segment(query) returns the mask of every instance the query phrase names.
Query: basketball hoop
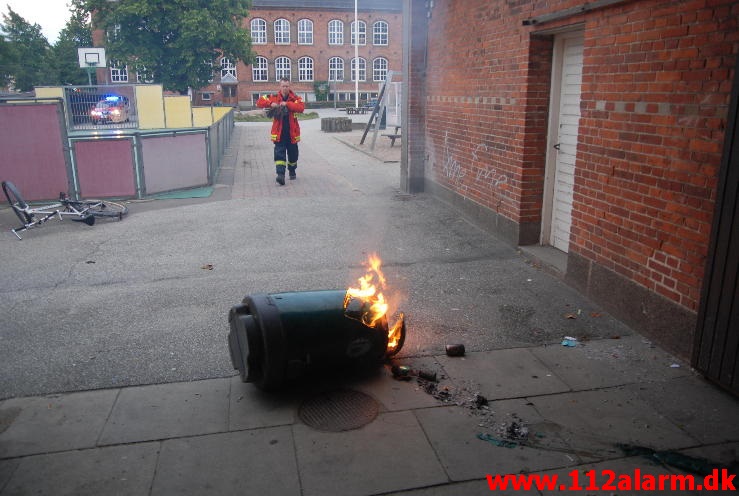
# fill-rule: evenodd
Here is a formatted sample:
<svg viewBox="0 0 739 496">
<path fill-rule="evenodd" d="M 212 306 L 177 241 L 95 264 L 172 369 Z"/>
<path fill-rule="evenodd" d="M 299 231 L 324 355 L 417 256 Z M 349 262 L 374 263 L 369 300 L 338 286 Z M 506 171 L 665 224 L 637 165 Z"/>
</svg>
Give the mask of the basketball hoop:
<svg viewBox="0 0 739 496">
<path fill-rule="evenodd" d="M 105 49 L 100 47 L 92 47 L 88 48 L 78 48 L 78 57 L 79 67 L 85 69 L 88 74 L 88 84 L 92 86 L 92 74 L 95 69 L 101 67 L 106 67 Z"/>
</svg>

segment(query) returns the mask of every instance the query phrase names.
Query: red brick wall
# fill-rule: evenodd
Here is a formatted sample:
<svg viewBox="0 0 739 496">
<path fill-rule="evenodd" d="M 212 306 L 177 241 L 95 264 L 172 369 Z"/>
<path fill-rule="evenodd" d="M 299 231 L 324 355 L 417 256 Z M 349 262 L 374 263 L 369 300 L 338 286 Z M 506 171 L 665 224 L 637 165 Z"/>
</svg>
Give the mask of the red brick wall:
<svg viewBox="0 0 739 496">
<path fill-rule="evenodd" d="M 540 85 L 527 86 L 529 63 L 550 64 L 549 59 L 536 54 L 529 62 L 529 40 L 521 26 L 521 16 L 511 16 L 512 9 L 504 2 L 469 1 L 463 2 L 435 1 L 430 22 L 426 104 L 429 118 L 430 160 L 435 181 L 517 223 L 539 219 L 541 207 L 540 193 L 532 195 L 531 180 L 538 184 L 543 176 L 543 163 L 535 163 L 524 172 L 523 164 L 531 165 L 531 147 L 542 151 L 541 137 L 545 136 L 548 88 Z"/>
<path fill-rule="evenodd" d="M 720 163 L 730 90 L 739 43 L 739 4 L 732 0 L 634 0 L 534 26 L 522 26 L 523 19 L 559 12 L 586 3 L 582 1 L 498 0 L 435 1 L 429 21 L 427 73 L 425 78 L 427 181 L 484 210 L 501 222 L 517 226 L 512 242 L 530 244 L 541 226 L 553 29 L 581 23 L 585 42 L 581 108 L 570 251 L 692 311 L 697 309 L 714 208 L 717 171 Z"/>
<path fill-rule="evenodd" d="M 718 168 L 720 161 L 739 32 L 737 28 L 739 5 L 732 1 L 654 1 L 631 3 L 616 11 L 588 17 L 586 33 L 581 131 L 578 159 L 571 245 L 572 250 L 696 312 L 713 216 Z"/>
</svg>

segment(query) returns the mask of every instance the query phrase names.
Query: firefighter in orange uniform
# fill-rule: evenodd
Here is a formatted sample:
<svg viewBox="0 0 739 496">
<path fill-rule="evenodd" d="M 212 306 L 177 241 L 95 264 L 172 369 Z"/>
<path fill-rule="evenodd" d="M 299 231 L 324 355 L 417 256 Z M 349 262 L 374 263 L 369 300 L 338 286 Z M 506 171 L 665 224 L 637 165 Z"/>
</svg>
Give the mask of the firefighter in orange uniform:
<svg viewBox="0 0 739 496">
<path fill-rule="evenodd" d="M 271 130 L 271 139 L 274 143 L 274 158 L 276 169 L 276 182 L 280 185 L 284 185 L 286 169 L 289 173 L 290 180 L 296 179 L 296 171 L 299 153 L 298 144 L 300 140 L 300 126 L 295 113 L 304 113 L 305 105 L 301 97 L 297 96 L 291 91 L 289 79 L 283 77 L 280 81 L 280 88 L 277 94 L 263 96 L 258 99 L 257 106 L 268 110 L 268 114 L 274 118 Z"/>
</svg>

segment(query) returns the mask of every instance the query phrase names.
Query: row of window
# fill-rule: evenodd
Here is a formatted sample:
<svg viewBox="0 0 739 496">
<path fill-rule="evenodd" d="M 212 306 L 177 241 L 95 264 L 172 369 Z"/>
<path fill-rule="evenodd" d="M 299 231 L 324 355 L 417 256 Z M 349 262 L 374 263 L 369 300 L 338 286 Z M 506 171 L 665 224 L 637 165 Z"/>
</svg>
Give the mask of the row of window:
<svg viewBox="0 0 739 496">
<path fill-rule="evenodd" d="M 257 56 L 252 65 L 252 82 L 269 82 L 269 62 L 266 57 Z M 298 81 L 305 82 L 311 82 L 315 80 L 314 69 L 314 60 L 310 57 L 300 57 L 297 62 L 297 69 Z M 360 57 L 351 59 L 349 63 L 349 77 L 351 81 L 367 81 L 367 60 Z M 283 76 L 293 80 L 292 69 L 293 63 L 289 57 L 277 57 L 274 62 L 274 80 L 279 81 Z M 345 61 L 339 57 L 331 57 L 329 61 L 328 81 L 340 82 L 345 80 Z M 388 69 L 388 60 L 379 56 L 372 61 L 372 81 L 377 82 L 385 81 Z M 121 83 L 128 82 L 128 67 L 111 60 L 110 65 L 111 82 Z M 229 58 L 221 58 L 221 79 L 231 77 L 237 80 L 236 67 Z M 137 70 L 137 83 L 153 83 L 153 76 L 143 67 Z"/>
<path fill-rule="evenodd" d="M 281 18 L 274 21 L 273 26 L 274 44 L 291 44 L 291 24 L 287 19 Z M 297 23 L 297 44 L 302 45 L 313 45 L 313 22 L 309 19 L 300 19 Z M 328 22 L 328 45 L 344 45 L 344 21 L 334 19 Z M 372 45 L 386 46 L 390 43 L 388 37 L 389 28 L 388 23 L 384 21 L 375 21 L 372 26 Z M 251 36 L 253 44 L 267 44 L 267 21 L 260 18 L 253 18 L 251 22 Z M 350 33 L 351 38 L 350 43 L 352 45 L 367 45 L 367 24 L 363 21 L 351 22 Z"/>
<path fill-rule="evenodd" d="M 269 82 L 269 62 L 266 57 L 257 56 L 252 65 L 252 82 Z M 297 69 L 298 81 L 305 82 L 311 82 L 315 80 L 314 73 L 314 60 L 310 57 L 300 57 L 297 62 Z M 360 57 L 350 59 L 349 77 L 351 81 L 367 81 L 367 60 Z M 274 62 L 274 80 L 279 81 L 283 76 L 293 80 L 292 70 L 293 62 L 289 57 L 277 57 Z M 329 61 L 328 81 L 345 81 L 345 61 L 339 57 L 331 57 Z M 376 82 L 385 81 L 388 69 L 388 60 L 379 56 L 372 61 L 372 80 Z M 231 76 L 236 79 L 236 67 L 229 59 L 225 58 L 221 60 L 221 78 Z"/>
</svg>

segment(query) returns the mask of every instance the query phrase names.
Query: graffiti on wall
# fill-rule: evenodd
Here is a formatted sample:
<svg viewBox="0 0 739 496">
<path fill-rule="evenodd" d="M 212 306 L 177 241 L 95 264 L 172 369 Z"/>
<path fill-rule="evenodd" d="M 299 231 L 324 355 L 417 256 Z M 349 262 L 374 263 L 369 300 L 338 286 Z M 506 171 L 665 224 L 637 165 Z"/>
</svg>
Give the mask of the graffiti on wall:
<svg viewBox="0 0 739 496">
<path fill-rule="evenodd" d="M 484 143 L 479 145 L 472 151 L 473 162 L 477 167 L 476 181 L 484 183 L 492 189 L 504 189 L 508 181 L 508 176 L 505 174 L 492 167 L 485 167 L 480 162 L 478 155 L 479 152 L 488 152 L 488 146 Z"/>
<path fill-rule="evenodd" d="M 450 146 L 449 139 L 449 131 L 444 134 L 443 158 L 441 165 L 441 170 L 442 174 L 461 196 L 466 196 L 468 188 L 468 184 L 464 180 L 470 171 L 469 177 L 472 177 L 472 171 L 476 170 L 474 177 L 474 183 L 479 186 L 481 185 L 488 189 L 492 190 L 495 195 L 502 195 L 507 186 L 509 179 L 507 174 L 491 166 L 483 161 L 480 156 L 489 152 L 489 146 L 483 143 L 477 145 L 472 152 L 472 157 L 470 169 L 465 168 L 456 157 Z"/>
<path fill-rule="evenodd" d="M 444 139 L 444 159 L 442 167 L 442 174 L 448 179 L 450 183 L 457 187 L 463 186 L 462 181 L 467 172 L 454 156 L 450 149 L 448 131 L 446 131 Z"/>
</svg>

